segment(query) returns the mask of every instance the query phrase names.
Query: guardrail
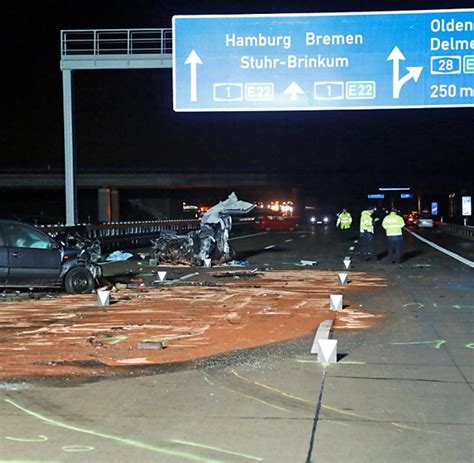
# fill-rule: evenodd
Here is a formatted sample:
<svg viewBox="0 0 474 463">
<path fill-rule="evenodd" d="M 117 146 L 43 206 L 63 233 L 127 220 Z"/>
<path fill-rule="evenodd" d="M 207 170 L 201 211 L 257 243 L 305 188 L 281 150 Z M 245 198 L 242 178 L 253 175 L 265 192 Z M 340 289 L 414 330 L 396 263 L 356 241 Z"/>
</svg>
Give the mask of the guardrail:
<svg viewBox="0 0 474 463">
<path fill-rule="evenodd" d="M 150 244 L 150 239 L 155 238 L 162 232 L 168 232 L 185 233 L 199 229 L 200 221 L 196 219 L 178 219 L 174 220 L 168 220 L 137 222 L 119 222 L 103 224 L 82 224 L 72 227 L 67 227 L 63 224 L 45 225 L 40 227 L 49 234 L 55 236 L 66 231 L 70 233 L 76 232 L 81 235 L 91 239 L 95 239 L 99 240 L 103 251 L 110 251 L 115 250 L 121 247 L 131 248 Z"/>
<path fill-rule="evenodd" d="M 474 240 L 474 227 L 458 225 L 459 224 L 453 224 L 442 222 L 436 222 L 437 227 L 444 232 L 453 235 L 462 237 L 469 240 Z"/>
<path fill-rule="evenodd" d="M 99 241 L 102 252 L 108 252 L 120 249 L 127 249 L 150 246 L 150 239 L 156 238 L 163 232 L 187 233 L 196 230 L 200 229 L 200 220 L 196 219 L 176 219 L 172 220 L 165 220 L 137 222 L 116 222 L 104 224 L 80 224 L 76 226 L 68 227 L 63 224 L 37 225 L 49 234 L 54 237 L 65 232 L 78 235 Z M 242 233 L 252 228 L 252 222 L 243 221 L 236 219 L 233 224 L 234 231 Z"/>
</svg>

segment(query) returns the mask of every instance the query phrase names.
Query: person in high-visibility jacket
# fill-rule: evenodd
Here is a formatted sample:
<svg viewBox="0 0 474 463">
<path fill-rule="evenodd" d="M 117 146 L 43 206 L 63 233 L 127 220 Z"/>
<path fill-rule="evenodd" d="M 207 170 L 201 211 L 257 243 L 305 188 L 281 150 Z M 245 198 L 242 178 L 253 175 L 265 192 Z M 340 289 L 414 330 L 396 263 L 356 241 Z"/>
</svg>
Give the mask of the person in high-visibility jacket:
<svg viewBox="0 0 474 463">
<path fill-rule="evenodd" d="M 403 238 L 403 234 L 402 230 L 405 225 L 404 219 L 398 214 L 396 210 L 392 209 L 392 211 L 384 218 L 382 222 L 382 226 L 385 230 L 387 238 L 388 244 L 388 261 L 392 263 L 396 263 L 400 262 L 401 257 L 401 253 Z"/>
<path fill-rule="evenodd" d="M 359 236 L 360 252 L 360 261 L 371 260 L 376 261 L 377 259 L 374 249 L 373 243 L 374 231 L 373 219 L 372 216 L 375 209 L 373 208 L 369 208 L 366 210 L 362 211 L 360 219 L 360 232 Z"/>
<path fill-rule="evenodd" d="M 350 213 L 345 209 L 343 209 L 343 210 L 339 215 L 337 219 L 336 226 L 337 227 L 338 227 L 342 230 L 346 230 L 350 229 L 352 222 L 352 217 Z"/>
</svg>

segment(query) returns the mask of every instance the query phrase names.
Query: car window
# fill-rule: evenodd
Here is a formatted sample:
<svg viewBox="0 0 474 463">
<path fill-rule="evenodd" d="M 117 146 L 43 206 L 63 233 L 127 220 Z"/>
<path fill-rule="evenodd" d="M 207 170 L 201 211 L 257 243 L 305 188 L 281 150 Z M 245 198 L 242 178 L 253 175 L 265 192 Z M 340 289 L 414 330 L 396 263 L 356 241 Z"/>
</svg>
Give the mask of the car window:
<svg viewBox="0 0 474 463">
<path fill-rule="evenodd" d="M 1 225 L 0 226 L 0 246 L 5 246 L 5 241 L 3 235 L 3 231 Z"/>
<path fill-rule="evenodd" d="M 36 249 L 51 249 L 53 243 L 44 234 L 32 228 L 23 226 L 21 225 L 13 224 L 6 227 L 6 233 L 8 245 L 14 247 Z"/>
</svg>

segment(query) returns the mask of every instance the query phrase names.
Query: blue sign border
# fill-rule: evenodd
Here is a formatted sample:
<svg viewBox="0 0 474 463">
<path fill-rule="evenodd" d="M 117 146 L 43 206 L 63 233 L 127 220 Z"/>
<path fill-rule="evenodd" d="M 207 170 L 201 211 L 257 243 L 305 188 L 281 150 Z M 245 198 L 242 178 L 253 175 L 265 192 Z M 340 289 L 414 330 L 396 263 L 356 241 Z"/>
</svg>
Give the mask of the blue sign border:
<svg viewBox="0 0 474 463">
<path fill-rule="evenodd" d="M 373 100 L 383 94 L 387 94 L 386 82 L 380 81 L 376 89 L 375 79 L 368 79 L 361 71 L 351 80 L 344 76 L 344 91 L 335 84 L 342 79 L 332 78 L 330 82 L 320 82 L 331 84 L 331 96 L 343 91 L 353 99 L 342 104 L 335 99 L 324 102 L 324 89 L 314 89 L 314 94 L 308 98 L 321 99 L 322 105 L 296 103 L 270 104 L 264 98 L 257 101 L 251 101 L 257 90 L 271 95 L 273 83 L 266 72 L 256 81 L 260 87 L 254 85 L 244 89 L 245 79 L 231 79 L 239 70 L 228 70 L 225 59 L 219 59 L 211 54 L 220 47 L 212 34 L 222 27 L 225 21 L 234 23 L 237 31 L 246 22 L 261 22 L 288 20 L 287 24 L 323 18 L 330 20 L 347 18 L 350 30 L 350 18 L 370 21 L 371 16 L 386 16 L 395 21 L 397 15 L 407 19 L 405 15 L 412 15 L 414 25 L 416 25 L 416 15 L 467 14 L 469 21 L 474 20 L 474 9 L 441 9 L 439 10 L 423 10 L 352 12 L 269 14 L 217 15 L 181 15 L 172 17 L 173 29 L 173 107 L 175 111 L 195 112 L 212 111 L 210 112 L 261 111 L 342 110 L 436 108 L 474 107 L 474 94 L 467 94 L 466 103 L 458 101 L 451 103 L 453 97 L 444 93 L 454 78 L 459 80 L 459 65 L 470 69 L 470 62 L 464 54 L 458 53 L 459 60 L 449 59 L 450 71 L 436 75 L 441 72 L 439 60 L 430 60 L 422 50 L 417 49 L 417 45 L 412 39 L 408 38 L 403 50 L 408 52 L 409 57 L 400 64 L 401 71 L 398 82 L 402 82 L 407 77 L 405 69 L 415 68 L 418 63 L 423 69 L 418 86 L 408 84 L 403 88 L 404 97 L 392 104 L 370 104 L 368 98 Z M 223 80 L 222 89 L 214 83 L 214 94 L 210 95 L 211 89 L 204 102 L 196 101 L 189 102 L 189 97 L 183 99 L 184 91 L 189 93 L 189 89 L 183 90 L 185 86 L 189 86 L 189 69 L 193 66 L 184 65 L 188 53 L 195 47 L 198 51 L 204 47 L 208 65 L 210 56 L 214 58 L 211 67 L 216 75 L 229 76 Z M 436 104 L 426 104 L 427 92 L 423 97 L 422 103 L 419 96 L 420 89 L 425 88 L 434 80 L 440 84 L 442 94 Z M 380 50 L 375 50 L 363 58 L 362 64 L 371 69 L 376 55 L 379 64 L 387 65 L 386 49 L 382 57 Z M 462 88 L 474 89 L 474 74 L 464 70 L 461 77 L 469 84 L 462 84 Z M 266 48 L 265 51 L 271 60 L 274 50 Z M 357 86 L 365 92 L 359 100 Z M 294 96 L 295 100 L 299 98 L 297 89 L 294 89 Z M 193 65 L 201 74 L 200 63 Z M 449 51 L 442 51 L 440 55 L 449 55 Z M 371 46 L 378 42 L 373 36 Z M 426 75 L 430 75 L 431 81 L 424 80 Z M 244 102 L 241 94 L 246 91 Z M 187 32 L 183 32 L 187 26 L 191 26 Z M 474 50 L 468 50 L 472 54 L 474 60 Z M 226 50 L 225 57 L 231 53 Z M 203 29 L 198 23 L 205 24 Z M 359 61 L 364 49 L 358 56 Z M 278 72 L 273 73 L 279 75 L 285 72 Z M 224 87 L 226 94 L 221 94 Z M 186 36 L 183 43 L 182 34 Z M 220 82 L 217 76 L 214 81 Z M 425 33 L 417 31 L 418 35 Z M 411 75 L 411 81 L 416 80 Z M 202 77 L 207 82 L 208 77 Z"/>
</svg>

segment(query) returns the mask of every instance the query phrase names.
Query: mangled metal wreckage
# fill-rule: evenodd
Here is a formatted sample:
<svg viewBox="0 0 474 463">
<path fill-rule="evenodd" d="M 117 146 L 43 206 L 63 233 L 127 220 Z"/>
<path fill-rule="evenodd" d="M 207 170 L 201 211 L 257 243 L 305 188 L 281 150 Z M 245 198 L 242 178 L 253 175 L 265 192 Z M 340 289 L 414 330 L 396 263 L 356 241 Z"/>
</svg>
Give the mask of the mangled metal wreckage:
<svg viewBox="0 0 474 463">
<path fill-rule="evenodd" d="M 228 198 L 212 207 L 202 216 L 199 230 L 191 232 L 185 235 L 178 235 L 170 233 L 161 233 L 157 239 L 152 241 L 153 245 L 154 257 L 159 264 L 175 264 L 199 266 L 204 265 L 207 261 L 223 263 L 234 259 L 234 253 L 229 243 L 229 238 L 232 227 L 232 216 L 245 214 L 256 208 L 254 204 L 239 200 L 233 192 Z"/>
</svg>

